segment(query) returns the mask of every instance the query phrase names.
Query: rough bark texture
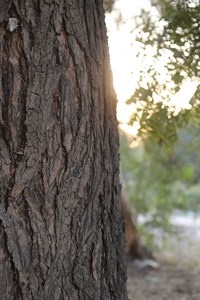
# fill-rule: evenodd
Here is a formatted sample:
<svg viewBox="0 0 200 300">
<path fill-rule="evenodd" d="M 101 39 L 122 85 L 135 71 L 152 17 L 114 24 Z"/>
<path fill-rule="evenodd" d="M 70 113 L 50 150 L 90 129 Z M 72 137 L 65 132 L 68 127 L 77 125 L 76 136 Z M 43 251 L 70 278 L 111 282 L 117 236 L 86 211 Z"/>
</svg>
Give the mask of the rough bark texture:
<svg viewBox="0 0 200 300">
<path fill-rule="evenodd" d="M 126 279 L 123 232 L 119 200 L 120 189 L 119 184 L 118 141 L 117 123 L 115 113 L 115 95 L 113 91 L 102 1 L 98 0 L 25 0 L 1 1 L 0 28 L 0 218 L 0 299 L 6 300 L 81 299 L 114 299 L 123 300 L 127 299 L 125 283 Z M 8 25 L 9 18 L 17 18 L 19 26 L 11 31 Z"/>
</svg>

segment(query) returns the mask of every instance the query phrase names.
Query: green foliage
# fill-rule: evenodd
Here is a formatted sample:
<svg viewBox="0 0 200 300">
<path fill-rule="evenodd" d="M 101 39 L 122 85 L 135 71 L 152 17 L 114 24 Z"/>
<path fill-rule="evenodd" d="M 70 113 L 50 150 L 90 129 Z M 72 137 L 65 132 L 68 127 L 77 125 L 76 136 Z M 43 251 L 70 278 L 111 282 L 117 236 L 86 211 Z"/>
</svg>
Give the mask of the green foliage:
<svg viewBox="0 0 200 300">
<path fill-rule="evenodd" d="M 146 245 L 152 247 L 153 243 L 153 233 L 155 229 L 161 228 L 163 236 L 170 231 L 169 219 L 172 213 L 175 209 L 184 210 L 190 210 L 198 211 L 200 208 L 200 175 L 199 171 L 200 155 L 199 157 L 200 140 L 198 133 L 199 129 L 189 123 L 187 126 L 177 131 L 178 138 L 173 147 L 169 148 L 164 147 L 162 143 L 155 143 L 152 139 L 148 138 L 141 143 L 139 147 L 132 148 L 129 146 L 134 143 L 125 135 L 121 134 L 121 157 L 122 173 L 125 180 L 130 200 L 133 206 L 135 215 L 140 215 L 144 216 L 144 223 L 139 225 L 139 230 L 144 240 Z"/>
<path fill-rule="evenodd" d="M 170 0 L 151 0 L 152 6 L 151 11 L 142 10 L 140 15 L 135 18 L 136 24 L 136 42 L 141 46 L 137 58 L 145 63 L 141 65 L 140 77 L 134 95 L 126 102 L 135 105 L 135 112 L 131 119 L 129 124 L 140 123 L 139 134 L 142 139 L 141 146 L 134 148 L 129 147 L 131 142 L 125 135 L 121 135 L 121 158 L 122 172 L 130 199 L 133 205 L 135 215 L 141 215 L 145 218 L 143 224 L 140 223 L 138 228 L 141 236 L 148 247 L 152 248 L 154 244 L 154 230 L 161 229 L 163 239 L 170 230 L 169 219 L 174 209 L 199 211 L 200 207 L 200 174 L 199 170 L 200 160 L 199 152 L 200 146 L 199 130 L 200 126 L 200 85 L 198 85 L 195 92 L 190 101 L 191 109 L 183 109 L 176 114 L 176 108 L 171 105 L 172 97 L 181 90 L 181 87 L 186 80 L 199 81 L 200 75 L 200 2 L 193 0 L 180 1 Z M 106 10 L 111 11 L 114 1 L 104 1 Z M 183 100 L 180 95 L 179 101 Z"/>
<path fill-rule="evenodd" d="M 115 1 L 116 0 L 105 0 L 103 1 L 104 9 L 106 12 L 111 12 L 113 8 Z"/>
<path fill-rule="evenodd" d="M 193 107 L 189 110 L 182 110 L 178 115 L 174 113 L 176 107 L 171 107 L 171 98 L 180 90 L 183 83 L 187 80 L 199 81 L 200 73 L 200 5 L 199 1 L 187 1 L 183 2 L 158 0 L 154 0 L 152 3 L 155 12 L 142 10 L 141 15 L 136 17 L 137 26 L 135 30 L 137 36 L 136 40 L 140 45 L 140 51 L 137 57 L 146 61 L 146 65 L 142 68 L 138 85 L 133 95 L 126 103 L 135 103 L 137 109 L 135 114 L 132 117 L 130 123 L 139 122 L 140 126 L 139 135 L 145 138 L 150 135 L 154 139 L 161 141 L 168 145 L 173 144 L 177 137 L 177 131 L 179 127 L 188 123 L 191 117 L 195 123 L 199 125 L 200 121 L 200 86 L 198 86 L 190 102 Z M 148 49 L 154 51 L 153 57 L 148 61 Z"/>
</svg>

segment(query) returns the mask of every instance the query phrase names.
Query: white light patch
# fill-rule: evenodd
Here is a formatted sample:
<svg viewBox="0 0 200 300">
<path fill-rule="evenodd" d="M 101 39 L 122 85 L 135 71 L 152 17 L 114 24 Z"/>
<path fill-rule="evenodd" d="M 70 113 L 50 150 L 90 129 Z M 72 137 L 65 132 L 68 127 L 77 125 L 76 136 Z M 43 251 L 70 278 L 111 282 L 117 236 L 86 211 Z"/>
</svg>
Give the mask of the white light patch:
<svg viewBox="0 0 200 300">
<path fill-rule="evenodd" d="M 179 92 L 175 94 L 172 98 L 170 103 L 175 106 L 175 114 L 178 114 L 181 110 L 182 109 L 191 109 L 191 106 L 190 101 L 196 90 L 198 85 L 199 85 L 199 81 L 193 81 L 187 80 L 182 86 Z"/>
<path fill-rule="evenodd" d="M 9 32 L 13 32 L 19 25 L 18 24 L 18 19 L 14 18 L 9 18 L 8 25 L 8 29 L 11 31 Z"/>
</svg>

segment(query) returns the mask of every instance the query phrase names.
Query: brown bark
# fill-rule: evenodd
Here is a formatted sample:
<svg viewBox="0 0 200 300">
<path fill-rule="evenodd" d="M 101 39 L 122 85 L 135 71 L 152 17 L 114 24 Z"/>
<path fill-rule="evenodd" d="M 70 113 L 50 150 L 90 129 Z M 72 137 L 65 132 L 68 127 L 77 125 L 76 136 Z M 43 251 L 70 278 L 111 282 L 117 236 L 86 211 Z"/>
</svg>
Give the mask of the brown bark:
<svg viewBox="0 0 200 300">
<path fill-rule="evenodd" d="M 12 1 L 0 1 L 0 6 L 3 10 L 0 15 L 0 172 L 0 296 L 2 300 L 57 299 L 104 299 L 127 299 L 125 283 L 126 277 L 124 250 L 124 241 L 119 203 L 119 183 L 118 136 L 115 112 L 116 102 L 112 84 L 102 1 L 98 0 L 68 0 L 42 1 L 30 0 L 24 1 L 14 0 Z M 12 31 L 8 24 L 10 18 L 17 18 L 19 26 Z"/>
<path fill-rule="evenodd" d="M 128 203 L 128 198 L 126 193 L 124 189 L 122 189 L 121 198 L 121 205 L 123 213 L 124 220 L 125 226 L 126 249 L 126 254 L 132 258 L 142 258 L 143 256 L 143 248 L 141 245 L 140 241 L 135 222 L 131 213 L 131 210 Z"/>
</svg>

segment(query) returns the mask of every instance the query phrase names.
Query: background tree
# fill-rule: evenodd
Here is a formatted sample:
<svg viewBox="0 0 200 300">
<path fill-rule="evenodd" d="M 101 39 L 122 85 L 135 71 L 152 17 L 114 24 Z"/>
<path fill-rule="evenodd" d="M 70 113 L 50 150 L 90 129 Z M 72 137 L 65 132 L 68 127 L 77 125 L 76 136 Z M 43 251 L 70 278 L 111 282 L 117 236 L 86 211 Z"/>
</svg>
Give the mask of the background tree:
<svg viewBox="0 0 200 300">
<path fill-rule="evenodd" d="M 200 179 L 199 168 L 200 158 L 199 153 L 200 141 L 198 133 L 199 129 L 191 123 L 184 127 L 178 130 L 176 142 L 169 149 L 162 144 L 156 143 L 148 138 L 142 141 L 135 148 L 133 138 L 121 133 L 121 159 L 122 173 L 125 180 L 125 185 L 132 208 L 133 215 L 138 218 L 137 227 L 142 244 L 154 253 L 156 248 L 165 245 L 164 241 L 169 241 L 174 232 L 174 228 L 171 226 L 170 219 L 172 215 L 182 214 L 182 216 L 189 213 L 190 216 L 195 216 L 200 208 L 199 200 L 200 194 Z"/>
<path fill-rule="evenodd" d="M 121 163 L 126 186 L 135 214 L 147 215 L 147 219 L 140 229 L 142 239 L 145 230 L 145 239 L 152 243 L 152 229 L 159 228 L 169 230 L 169 219 L 174 209 L 193 210 L 198 209 L 199 187 L 198 167 L 199 161 L 197 149 L 200 145 L 200 141 L 198 137 L 200 108 L 199 103 L 199 25 L 199 1 L 158 1 L 151 1 L 151 7 L 148 12 L 146 8 L 134 19 L 137 25 L 134 31 L 136 35 L 136 41 L 140 46 L 138 57 L 141 64 L 141 71 L 137 89 L 134 94 L 128 102 L 135 106 L 135 112 L 132 117 L 131 124 L 140 122 L 139 134 L 144 140 L 135 148 L 129 148 L 130 139 L 121 135 Z M 180 93 L 186 81 L 195 83 L 187 89 L 194 89 L 191 93 L 192 98 L 188 107 L 180 111 L 175 107 L 173 97 L 179 95 L 177 102 L 185 101 L 184 95 Z"/>
<path fill-rule="evenodd" d="M 136 17 L 137 28 L 136 29 L 136 39 L 141 47 L 141 51 L 137 54 L 139 58 L 144 60 L 148 63 L 141 70 L 140 79 L 138 82 L 138 86 L 128 103 L 136 102 L 137 110 L 132 118 L 131 123 L 140 122 L 139 134 L 144 137 L 150 134 L 151 135 L 168 145 L 176 140 L 176 128 L 187 123 L 190 119 L 199 126 L 200 118 L 200 87 L 199 83 L 200 67 L 199 63 L 200 59 L 200 37 L 199 23 L 200 5 L 199 1 L 176 1 L 152 0 L 151 11 L 143 10 L 140 16 Z M 192 81 L 196 82 L 196 89 L 191 95 L 191 109 L 183 109 L 178 115 L 171 99 L 182 87 L 186 80 Z M 150 60 L 150 49 L 153 54 Z"/>
<path fill-rule="evenodd" d="M 200 87 L 199 83 L 200 67 L 199 63 L 200 57 L 199 23 L 200 1 L 176 1 L 152 0 L 150 10 L 143 9 L 135 19 L 136 25 L 135 31 L 136 35 L 136 42 L 141 46 L 137 56 L 141 63 L 141 70 L 138 85 L 133 95 L 127 102 L 135 106 L 135 111 L 130 121 L 131 126 L 139 123 L 139 130 L 138 135 L 144 140 L 137 148 L 129 149 L 130 142 L 122 135 L 121 140 L 122 167 L 126 184 L 136 215 L 142 215 L 146 218 L 143 225 L 139 228 L 142 237 L 148 245 L 153 246 L 152 241 L 153 233 L 155 228 L 161 228 L 168 232 L 169 228 L 169 219 L 174 209 L 191 210 L 199 210 L 199 177 L 198 170 L 199 160 L 198 149 L 200 145 L 200 140 L 198 134 L 200 123 Z M 177 96 L 177 102 L 184 101 L 181 90 L 186 82 L 194 83 L 190 94 L 191 98 L 188 107 L 177 111 L 173 97 Z"/>
<path fill-rule="evenodd" d="M 120 192 L 119 179 L 118 138 L 116 115 L 116 100 L 112 84 L 102 1 L 31 1 L 1 1 L 0 28 L 0 69 L 1 78 L 0 85 L 0 237 L 0 290 L 2 299 L 127 299 L 125 283 L 126 277 L 124 250 L 124 239 L 119 201 Z"/>
</svg>

